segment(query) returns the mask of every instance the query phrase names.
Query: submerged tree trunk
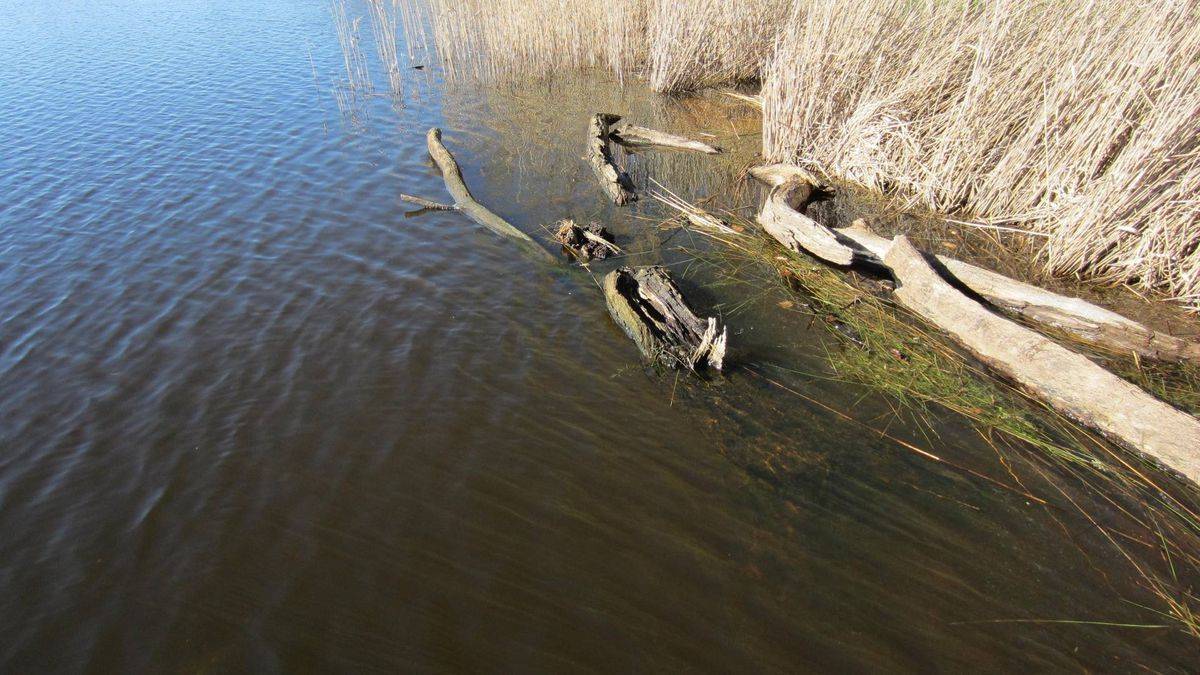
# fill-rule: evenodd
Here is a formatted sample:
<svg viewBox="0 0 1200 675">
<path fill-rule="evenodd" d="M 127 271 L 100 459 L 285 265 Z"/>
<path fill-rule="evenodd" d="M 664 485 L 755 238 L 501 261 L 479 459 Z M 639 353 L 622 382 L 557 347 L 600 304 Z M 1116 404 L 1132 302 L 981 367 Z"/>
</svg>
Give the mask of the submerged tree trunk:
<svg viewBox="0 0 1200 675">
<path fill-rule="evenodd" d="M 709 368 L 719 371 L 723 366 L 728 331 L 714 318 L 703 319 L 697 316 L 665 269 L 655 267 L 625 267 L 612 271 L 605 277 L 603 287 L 610 314 L 614 320 L 637 345 L 646 359 L 673 368 L 683 367 L 693 370 Z"/>
<path fill-rule="evenodd" d="M 587 158 L 596 176 L 605 192 L 614 203 L 619 206 L 638 199 L 631 180 L 627 174 L 618 168 L 611 155 L 609 125 L 621 120 L 618 115 L 597 112 L 592 118 L 589 127 L 587 147 Z"/>
<path fill-rule="evenodd" d="M 1200 421 L 1160 401 L 1098 365 L 1031 330 L 994 314 L 950 285 L 930 265 L 925 256 L 901 234 L 890 244 L 883 262 L 892 269 L 900 285 L 894 293 L 900 303 L 951 335 L 978 358 L 1063 414 L 1097 430 L 1121 444 L 1141 452 L 1195 483 L 1200 483 Z"/>
</svg>

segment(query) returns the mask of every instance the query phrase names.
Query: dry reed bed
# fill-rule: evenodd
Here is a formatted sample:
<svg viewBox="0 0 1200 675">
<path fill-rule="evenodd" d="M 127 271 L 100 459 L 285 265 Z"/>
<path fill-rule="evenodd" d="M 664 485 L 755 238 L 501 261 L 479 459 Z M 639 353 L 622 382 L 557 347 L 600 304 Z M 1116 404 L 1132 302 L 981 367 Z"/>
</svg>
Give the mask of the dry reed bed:
<svg viewBox="0 0 1200 675">
<path fill-rule="evenodd" d="M 564 69 L 604 68 L 619 76 L 642 75 L 657 91 L 672 92 L 761 77 L 764 90 L 764 153 L 769 159 L 804 163 L 826 173 L 898 196 L 907 204 L 1035 230 L 1032 241 L 1038 260 L 1053 272 L 1165 290 L 1192 308 L 1200 307 L 1200 0 L 1068 3 L 1045 0 L 928 0 L 910 3 L 897 0 L 611 0 L 601 3 L 576 0 L 400 0 L 410 45 L 433 45 L 449 75 L 496 79 L 549 77 Z"/>
</svg>

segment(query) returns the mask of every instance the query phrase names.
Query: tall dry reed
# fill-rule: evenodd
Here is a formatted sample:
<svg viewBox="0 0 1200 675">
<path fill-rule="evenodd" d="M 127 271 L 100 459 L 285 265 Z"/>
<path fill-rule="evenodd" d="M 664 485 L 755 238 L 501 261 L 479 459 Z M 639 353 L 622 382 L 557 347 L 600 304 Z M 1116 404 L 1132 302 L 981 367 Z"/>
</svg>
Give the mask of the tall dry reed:
<svg viewBox="0 0 1200 675">
<path fill-rule="evenodd" d="M 764 151 L 770 159 L 806 163 L 833 175 L 901 196 L 912 204 L 1019 224 L 1046 234 L 1038 255 L 1053 271 L 1167 290 L 1194 308 L 1200 305 L 1200 1 L 1063 3 L 1043 0 L 998 0 L 989 3 L 816 0 L 796 3 L 766 74 L 764 86 Z"/>
</svg>

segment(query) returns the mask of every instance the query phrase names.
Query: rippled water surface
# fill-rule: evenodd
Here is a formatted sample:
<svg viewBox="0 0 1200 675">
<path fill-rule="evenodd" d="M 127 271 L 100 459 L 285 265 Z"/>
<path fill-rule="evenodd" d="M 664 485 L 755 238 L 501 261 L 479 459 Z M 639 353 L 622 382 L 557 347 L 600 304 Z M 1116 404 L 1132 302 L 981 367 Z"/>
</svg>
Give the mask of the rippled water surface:
<svg viewBox="0 0 1200 675">
<path fill-rule="evenodd" d="M 580 158 L 586 114 L 600 107 L 753 148 L 725 107 L 661 99 L 598 80 L 523 89 L 443 86 L 434 69 L 406 70 L 403 96 L 335 96 L 342 59 L 323 0 L 47 0 L 35 3 L 0 0 L 0 636 L 0 670 L 17 673 L 73 671 L 539 670 L 731 671 L 1187 668 L 1194 647 L 1174 631 L 1041 622 L 1045 619 L 1154 622 L 1131 602 L 1148 602 L 1112 552 L 1069 513 L 1041 510 L 1020 495 L 922 458 L 758 377 L 766 363 L 819 372 L 828 334 L 805 319 L 781 320 L 772 291 L 757 293 L 691 261 L 685 234 L 662 231 L 652 203 L 618 211 L 604 204 Z M 424 149 L 424 130 L 440 125 L 480 199 L 544 242 L 544 226 L 563 216 L 604 219 L 637 262 L 670 262 L 701 310 L 728 316 L 735 363 L 759 364 L 706 383 L 643 369 L 633 346 L 611 323 L 589 273 L 547 268 L 453 212 L 410 213 L 399 192 L 447 199 Z M 890 415 L 886 403 L 829 380 L 792 375 L 782 384 L 967 464 L 997 472 L 994 451 L 949 421 L 931 438 Z M 658 179 L 691 197 L 704 196 L 733 181 L 735 161 L 660 154 L 636 159 L 636 180 Z"/>
</svg>

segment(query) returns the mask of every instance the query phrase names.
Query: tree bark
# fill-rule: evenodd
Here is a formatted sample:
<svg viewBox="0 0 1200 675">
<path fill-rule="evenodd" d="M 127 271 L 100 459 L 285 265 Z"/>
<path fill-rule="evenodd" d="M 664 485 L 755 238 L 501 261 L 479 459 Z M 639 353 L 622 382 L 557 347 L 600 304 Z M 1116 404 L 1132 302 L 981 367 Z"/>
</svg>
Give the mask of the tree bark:
<svg viewBox="0 0 1200 675">
<path fill-rule="evenodd" d="M 655 267 L 625 267 L 612 271 L 605 277 L 603 287 L 610 314 L 614 320 L 637 345 L 646 359 L 673 368 L 683 367 L 692 370 L 708 368 L 720 371 L 723 366 L 728 331 L 714 318 L 703 319 L 697 316 L 665 269 Z"/>
<path fill-rule="evenodd" d="M 587 149 L 587 159 L 606 194 L 618 206 L 637 200 L 637 195 L 631 180 L 627 174 L 619 169 L 612 158 L 610 143 L 609 125 L 621 120 L 618 115 L 598 113 L 593 116 L 589 126 Z"/>
<path fill-rule="evenodd" d="M 902 235 L 894 239 L 883 260 L 892 269 L 900 285 L 894 294 L 900 303 L 951 335 L 975 356 L 1063 414 L 1097 430 L 1118 443 L 1142 453 L 1193 482 L 1200 483 L 1200 421 L 1160 401 L 1098 365 L 1031 330 L 996 315 L 952 287 L 930 265 L 925 256 Z"/>
</svg>

